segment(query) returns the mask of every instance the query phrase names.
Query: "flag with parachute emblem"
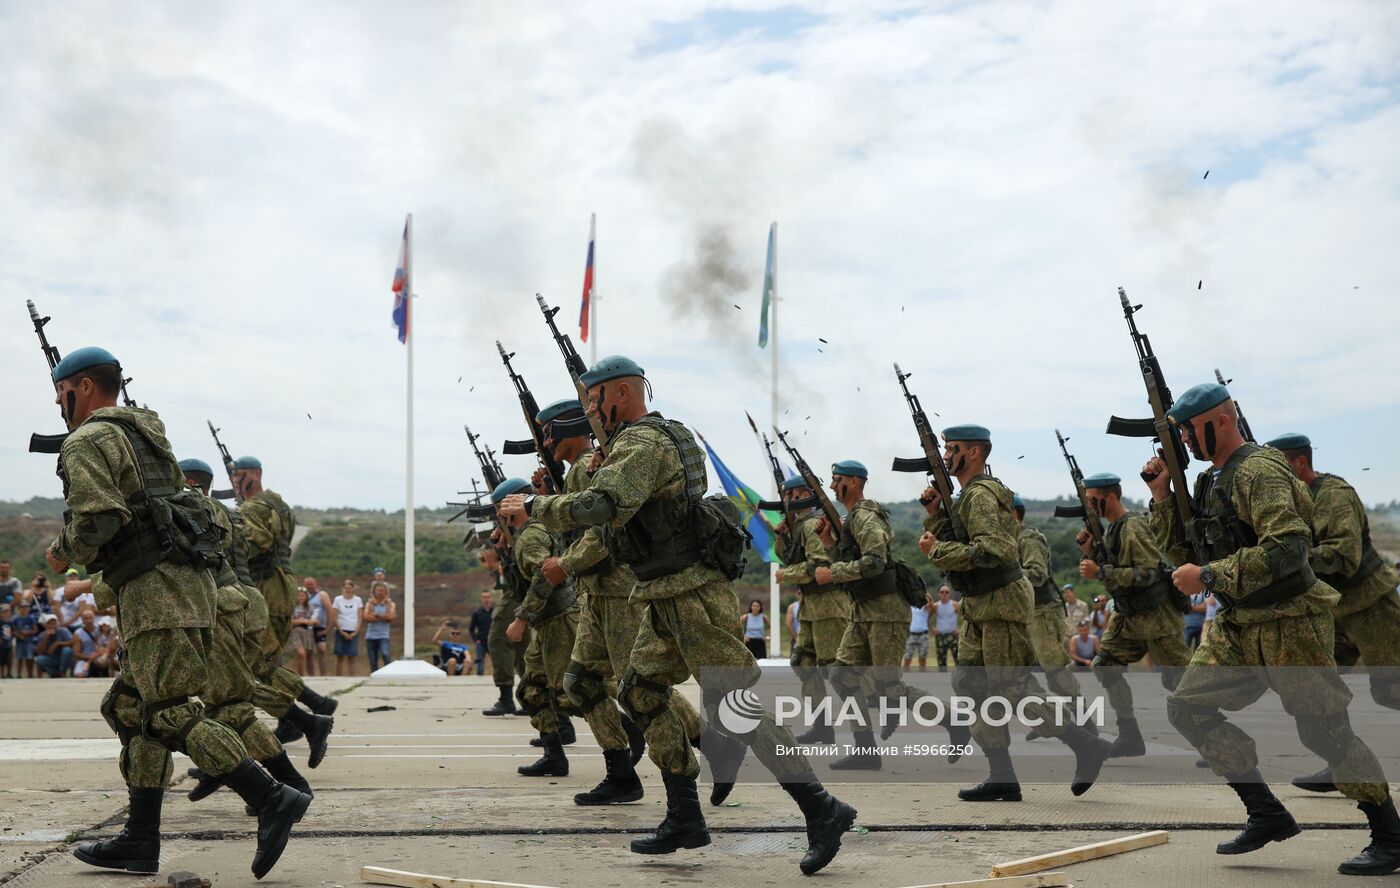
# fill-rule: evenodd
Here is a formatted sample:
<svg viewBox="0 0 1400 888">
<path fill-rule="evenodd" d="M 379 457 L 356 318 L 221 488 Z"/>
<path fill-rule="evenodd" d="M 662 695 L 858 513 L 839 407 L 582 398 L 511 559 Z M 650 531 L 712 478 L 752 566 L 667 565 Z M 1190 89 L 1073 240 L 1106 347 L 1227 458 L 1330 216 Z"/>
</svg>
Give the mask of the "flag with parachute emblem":
<svg viewBox="0 0 1400 888">
<path fill-rule="evenodd" d="M 776 221 L 770 227 L 767 249 L 767 256 L 763 284 L 762 300 L 760 316 L 760 327 L 758 344 L 762 347 L 766 347 L 769 337 L 769 318 L 771 305 L 776 296 Z"/>
<path fill-rule="evenodd" d="M 699 437 L 726 493 L 740 511 L 746 528 L 752 536 L 752 546 L 765 562 L 772 563 L 779 561 L 775 548 L 777 538 L 772 528 L 783 519 L 781 514 L 759 510 L 758 505 L 763 499 L 757 491 L 742 482 L 721 460 L 703 436 Z"/>
</svg>

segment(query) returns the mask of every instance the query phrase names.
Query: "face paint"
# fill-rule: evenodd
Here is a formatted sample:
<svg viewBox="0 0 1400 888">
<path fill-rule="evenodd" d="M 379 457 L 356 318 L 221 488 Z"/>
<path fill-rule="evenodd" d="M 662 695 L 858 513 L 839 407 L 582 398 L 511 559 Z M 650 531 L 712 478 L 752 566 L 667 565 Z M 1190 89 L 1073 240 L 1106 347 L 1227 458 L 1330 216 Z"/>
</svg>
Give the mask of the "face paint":
<svg viewBox="0 0 1400 888">
<path fill-rule="evenodd" d="M 72 419 L 76 411 L 76 393 L 70 388 L 65 394 L 65 400 L 66 410 L 62 410 L 64 423 L 71 427 Z"/>
<path fill-rule="evenodd" d="M 1208 459 L 1204 452 L 1197 435 L 1196 429 L 1193 422 L 1189 421 L 1183 426 L 1179 426 L 1183 431 L 1183 437 L 1188 448 L 1191 453 L 1196 459 L 1204 461 Z"/>
<path fill-rule="evenodd" d="M 947 467 L 949 472 L 955 476 L 959 475 L 964 471 L 967 462 L 967 458 L 962 449 L 961 445 L 956 443 L 950 446 L 950 457 L 947 461 Z"/>
</svg>

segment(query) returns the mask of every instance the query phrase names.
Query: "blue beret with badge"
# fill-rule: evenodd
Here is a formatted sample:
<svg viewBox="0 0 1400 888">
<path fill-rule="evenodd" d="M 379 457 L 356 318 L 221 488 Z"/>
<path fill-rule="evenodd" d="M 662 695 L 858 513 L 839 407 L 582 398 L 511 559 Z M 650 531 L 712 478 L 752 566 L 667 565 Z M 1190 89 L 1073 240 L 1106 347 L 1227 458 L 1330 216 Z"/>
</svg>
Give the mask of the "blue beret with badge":
<svg viewBox="0 0 1400 888">
<path fill-rule="evenodd" d="M 533 488 L 529 482 L 520 478 L 509 478 L 499 484 L 491 493 L 491 500 L 493 504 L 498 504 L 505 498 L 511 495 L 531 492 Z"/>
<path fill-rule="evenodd" d="M 1266 442 L 1266 446 L 1272 447 L 1281 450 L 1299 450 L 1312 447 L 1311 442 L 1306 435 L 1298 433 L 1286 433 Z"/>
<path fill-rule="evenodd" d="M 233 468 L 236 470 L 243 470 L 262 469 L 262 464 L 258 458 L 250 455 L 245 455 L 237 458 L 233 461 Z"/>
<path fill-rule="evenodd" d="M 202 460 L 194 458 L 179 461 L 178 466 L 187 476 L 192 473 L 208 475 L 212 479 L 214 473 L 209 464 Z"/>
<path fill-rule="evenodd" d="M 1229 391 L 1224 385 L 1217 383 L 1204 383 L 1192 387 L 1175 400 L 1167 412 L 1168 417 L 1179 424 L 1183 424 L 1189 420 L 1223 403 L 1231 398 Z"/>
<path fill-rule="evenodd" d="M 78 373 L 102 365 L 116 365 L 120 370 L 120 364 L 116 357 L 106 349 L 98 347 L 82 347 L 71 352 L 53 367 L 51 374 L 53 382 L 57 383 Z"/>
<path fill-rule="evenodd" d="M 556 401 L 541 409 L 536 417 L 536 421 L 541 424 L 547 423 L 574 412 L 583 413 L 584 409 L 577 398 Z"/>
<path fill-rule="evenodd" d="M 1092 475 L 1083 479 L 1084 486 L 1088 489 L 1098 489 L 1105 488 L 1117 485 L 1121 485 L 1121 477 L 1115 474 L 1106 472 Z"/>
<path fill-rule="evenodd" d="M 855 460 L 844 460 L 833 463 L 831 470 L 831 474 L 864 479 L 868 479 L 868 470 L 864 464 Z"/>
<path fill-rule="evenodd" d="M 982 441 L 991 442 L 991 435 L 989 429 L 983 426 L 974 424 L 965 424 L 948 427 L 943 430 L 944 441 L 969 441 L 973 442 Z"/>
<path fill-rule="evenodd" d="M 621 378 L 645 376 L 643 368 L 631 359 L 624 356 L 616 355 L 601 358 L 587 371 L 580 378 L 585 387 L 590 388 L 602 383 Z"/>
<path fill-rule="evenodd" d="M 1023 510 L 1026 508 L 1024 501 L 1020 495 L 1013 493 L 1013 498 L 1012 503 L 1014 509 L 1019 509 Z"/>
</svg>

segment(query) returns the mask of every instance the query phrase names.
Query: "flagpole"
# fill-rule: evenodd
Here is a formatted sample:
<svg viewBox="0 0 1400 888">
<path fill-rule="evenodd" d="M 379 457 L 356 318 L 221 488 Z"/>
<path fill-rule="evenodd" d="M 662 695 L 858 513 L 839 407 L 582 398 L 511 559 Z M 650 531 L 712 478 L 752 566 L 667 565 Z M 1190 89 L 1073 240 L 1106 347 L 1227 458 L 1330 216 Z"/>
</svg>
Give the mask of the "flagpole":
<svg viewBox="0 0 1400 888">
<path fill-rule="evenodd" d="M 598 262 L 596 242 L 596 213 L 592 213 L 590 217 L 590 242 L 593 252 L 592 288 L 589 301 L 590 367 L 597 362 L 598 338 L 598 302 L 599 298 L 597 282 L 598 278 Z"/>
<path fill-rule="evenodd" d="M 779 399 L 778 380 L 778 309 L 779 303 L 778 286 L 776 230 L 776 222 L 772 222 L 770 233 L 772 248 L 772 322 L 770 334 L 771 356 L 771 426 L 777 428 Z M 776 627 L 786 624 L 785 614 L 781 610 L 780 585 L 777 576 L 778 565 L 774 561 L 770 566 L 770 605 L 769 610 L 772 615 L 770 623 Z M 781 657 L 780 629 L 775 628 L 770 637 L 770 656 Z M 775 500 L 782 497 L 782 489 L 775 489 Z"/>
<path fill-rule="evenodd" d="M 413 292 L 412 228 L 413 218 L 411 212 L 406 217 L 404 286 L 405 292 L 405 315 L 407 323 L 406 350 L 406 472 L 404 599 L 404 660 L 413 660 L 415 648 L 415 593 L 414 474 L 414 425 L 413 346 L 416 335 L 412 306 Z"/>
</svg>

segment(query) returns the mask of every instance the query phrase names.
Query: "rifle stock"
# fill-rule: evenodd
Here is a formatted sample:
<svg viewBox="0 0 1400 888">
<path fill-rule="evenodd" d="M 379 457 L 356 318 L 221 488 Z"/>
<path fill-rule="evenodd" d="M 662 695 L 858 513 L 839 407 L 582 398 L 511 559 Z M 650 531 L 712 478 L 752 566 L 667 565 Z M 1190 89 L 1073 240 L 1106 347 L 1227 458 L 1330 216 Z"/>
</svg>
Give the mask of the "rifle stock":
<svg viewBox="0 0 1400 888">
<path fill-rule="evenodd" d="M 49 316 L 40 317 L 32 300 L 25 300 L 29 315 L 51 373 L 61 359 L 59 351 L 48 342 L 44 328 L 51 320 Z M 29 452 L 36 453 L 56 454 L 60 452 L 62 444 L 68 433 L 46 434 L 33 433 L 30 437 L 28 448 Z M 61 416 L 66 420 L 64 408 L 60 406 Z"/>
<path fill-rule="evenodd" d="M 937 435 L 933 432 L 930 421 L 917 396 L 913 395 L 907 384 L 907 380 L 913 373 L 904 373 L 896 362 L 894 368 L 898 382 L 911 414 L 924 454 L 923 458 L 894 458 L 892 470 L 899 472 L 924 472 L 928 477 L 929 483 L 939 493 L 941 500 L 939 508 L 956 539 L 963 540 L 966 536 L 953 507 L 954 497 L 952 481 L 939 448 Z"/>
</svg>

